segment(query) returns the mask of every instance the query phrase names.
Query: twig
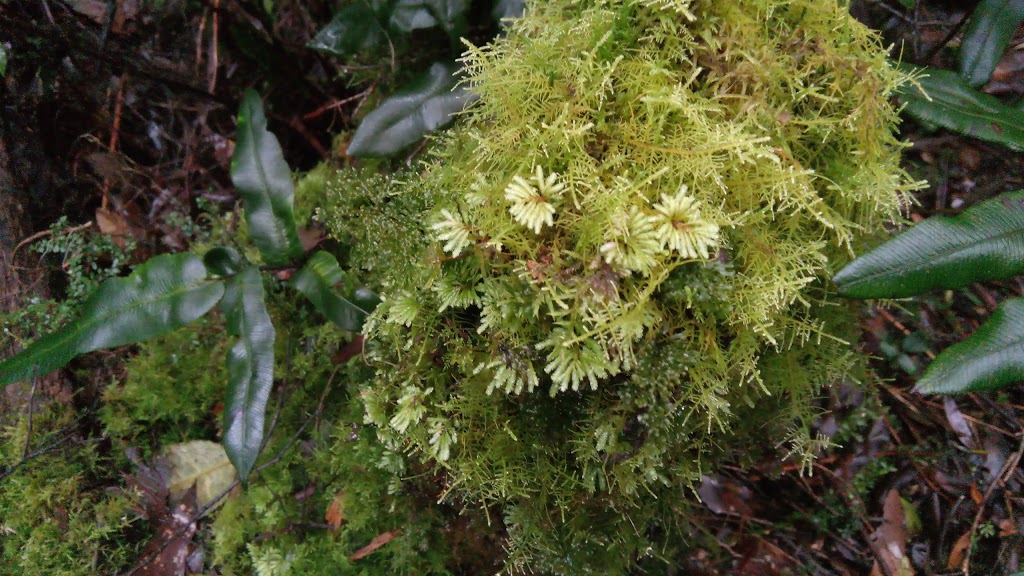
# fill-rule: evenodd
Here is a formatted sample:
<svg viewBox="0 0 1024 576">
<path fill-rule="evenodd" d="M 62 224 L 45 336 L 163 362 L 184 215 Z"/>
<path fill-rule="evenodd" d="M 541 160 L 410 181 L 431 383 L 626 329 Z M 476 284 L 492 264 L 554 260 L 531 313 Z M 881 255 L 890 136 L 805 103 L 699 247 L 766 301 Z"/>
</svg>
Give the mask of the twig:
<svg viewBox="0 0 1024 576">
<path fill-rule="evenodd" d="M 911 335 L 911 331 L 894 317 L 889 311 L 881 307 L 876 307 L 876 309 L 883 318 L 891 323 L 906 336 Z M 925 354 L 929 359 L 934 360 L 936 355 L 930 350 L 925 350 Z"/>
<path fill-rule="evenodd" d="M 116 151 L 118 142 L 123 110 L 124 95 L 124 87 L 128 80 L 128 73 L 125 73 L 120 80 L 115 102 L 114 116 L 108 148 L 108 152 L 112 154 Z M 111 183 L 111 179 L 109 175 L 104 178 L 102 193 L 101 208 L 106 210 L 108 205 L 108 195 Z"/>
<path fill-rule="evenodd" d="M 11 252 L 12 260 L 14 256 L 21 247 L 34 241 L 52 234 L 52 230 L 48 229 L 33 234 L 19 242 Z M 94 222 L 90 221 L 75 227 L 68 228 L 62 232 L 70 234 L 84 230 L 92 226 Z"/>
<path fill-rule="evenodd" d="M 219 65 L 218 44 L 219 30 L 220 0 L 214 0 L 214 9 L 212 15 L 211 35 L 210 46 L 210 56 L 207 63 L 207 90 L 210 94 L 214 94 L 217 77 L 217 72 Z"/>
<path fill-rule="evenodd" d="M 969 542 L 973 542 L 987 503 L 994 491 L 997 485 L 1004 484 L 1009 477 L 1013 475 L 1024 453 L 1024 432 L 1022 432 L 1020 445 L 1018 449 L 1006 462 L 1001 472 L 997 475 L 984 494 L 982 500 L 978 504 L 978 509 L 974 517 L 971 528 L 969 532 Z M 971 546 L 968 546 L 965 555 L 962 571 L 965 576 L 969 576 L 970 572 Z"/>
<path fill-rule="evenodd" d="M 340 107 L 351 102 L 368 96 L 372 94 L 376 86 L 374 84 L 365 90 L 357 94 L 341 100 L 337 100 L 327 103 L 313 111 L 301 116 L 305 120 L 310 120 L 315 119 L 329 110 Z"/>
</svg>

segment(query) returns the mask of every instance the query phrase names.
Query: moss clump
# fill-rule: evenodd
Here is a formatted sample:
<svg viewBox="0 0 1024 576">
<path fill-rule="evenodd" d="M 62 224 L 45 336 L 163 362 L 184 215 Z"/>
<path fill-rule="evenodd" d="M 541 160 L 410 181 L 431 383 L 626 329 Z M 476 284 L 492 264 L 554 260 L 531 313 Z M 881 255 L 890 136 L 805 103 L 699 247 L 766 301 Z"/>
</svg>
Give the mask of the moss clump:
<svg viewBox="0 0 1024 576">
<path fill-rule="evenodd" d="M 357 178 L 343 176 L 333 184 L 337 205 L 325 218 L 357 243 L 352 252 L 369 251 L 385 300 L 368 325 L 370 356 L 380 369 L 365 397 L 368 417 L 392 450 L 418 452 L 448 471 L 447 496 L 503 506 L 513 567 L 572 573 L 622 568 L 644 551 L 657 557 L 684 527 L 678 513 L 692 484 L 717 460 L 764 446 L 783 445 L 802 455 L 816 446 L 809 430 L 816 393 L 856 363 L 847 343 L 852 322 L 846 306 L 832 300 L 826 278 L 848 259 L 853 247 L 897 217 L 911 180 L 898 167 L 900 146 L 892 132 L 898 118 L 888 99 L 903 77 L 889 66 L 875 36 L 833 3 L 808 0 L 607 0 L 599 2 L 533 2 L 504 38 L 465 55 L 469 84 L 481 97 L 459 127 L 443 139 L 426 167 L 378 197 L 358 192 Z M 384 217 L 393 230 L 378 230 Z"/>
<path fill-rule="evenodd" d="M 53 575 L 84 576 L 115 573 L 129 568 L 141 549 L 126 536 L 141 523 L 133 511 L 135 506 L 133 496 L 122 492 L 103 490 L 102 485 L 111 480 L 112 459 L 101 457 L 95 443 L 82 438 L 78 433 L 76 413 L 69 407 L 54 403 L 36 404 L 29 430 L 28 410 L 0 417 L 0 576 L 49 576 Z"/>
</svg>

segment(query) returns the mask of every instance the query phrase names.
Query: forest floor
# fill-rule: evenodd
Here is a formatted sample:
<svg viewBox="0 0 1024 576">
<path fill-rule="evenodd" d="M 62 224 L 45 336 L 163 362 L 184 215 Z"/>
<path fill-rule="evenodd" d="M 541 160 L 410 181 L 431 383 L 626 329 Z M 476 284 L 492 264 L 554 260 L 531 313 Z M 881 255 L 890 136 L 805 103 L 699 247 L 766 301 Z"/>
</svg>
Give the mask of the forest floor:
<svg viewBox="0 0 1024 576">
<path fill-rule="evenodd" d="M 237 106 L 242 90 L 257 85 L 267 98 L 270 124 L 294 170 L 308 170 L 324 159 L 345 160 L 340 133 L 353 129 L 353 117 L 374 89 L 374 64 L 352 70 L 304 46 L 331 17 L 326 1 L 281 0 L 269 15 L 255 0 L 144 3 L 130 0 L 0 0 L 0 41 L 13 56 L 0 83 L 0 313 L 15 314 L 33 298 L 58 297 L 69 291 L 61 261 L 29 249 L 31 242 L 45 240 L 55 222 L 109 237 L 116 245 L 132 240 L 128 263 L 138 263 L 158 253 L 181 250 L 194 238 L 203 210 L 232 210 L 236 199 L 228 178 Z M 766 462 L 751 469 L 725 468 L 701 486 L 706 534 L 720 546 L 696 551 L 680 573 L 766 575 L 798 573 L 856 575 L 1011 574 L 1024 569 L 1024 392 L 1019 386 L 1000 393 L 974 393 L 952 397 L 921 396 L 910 391 L 925 366 L 939 351 L 971 334 L 1006 297 L 1024 296 L 1024 281 L 1016 278 L 903 301 L 865 305 L 860 346 L 872 356 L 873 381 L 837 385 L 823 402 L 822 433 L 844 430 L 850 440 L 821 454 L 808 475 L 789 462 Z M 1003 192 L 1024 188 L 1024 154 L 947 131 L 928 131 L 907 121 L 904 127 L 906 169 L 929 185 L 917 193 L 911 220 L 954 213 Z M 924 0 L 909 11 L 892 2 L 853 2 L 854 15 L 877 30 L 910 62 L 955 69 L 952 53 L 969 6 Z M 32 388 L 12 384 L 0 396 L 0 414 L 24 411 L 34 403 L 70 402 L 83 411 L 96 404 L 106 380 L 51 376 Z M 1024 43 L 1007 53 L 986 90 L 1010 102 L 1024 97 Z M 99 432 L 84 419 L 68 438 L 87 438 Z M 0 338 L 0 354 L 9 355 L 10 342 Z"/>
</svg>

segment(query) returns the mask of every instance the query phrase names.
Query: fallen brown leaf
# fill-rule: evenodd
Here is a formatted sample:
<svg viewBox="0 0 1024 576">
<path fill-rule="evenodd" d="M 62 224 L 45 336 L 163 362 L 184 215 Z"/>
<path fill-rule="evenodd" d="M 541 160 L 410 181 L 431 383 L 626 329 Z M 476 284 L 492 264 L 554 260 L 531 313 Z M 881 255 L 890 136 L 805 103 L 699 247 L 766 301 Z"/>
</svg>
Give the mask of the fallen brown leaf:
<svg viewBox="0 0 1024 576">
<path fill-rule="evenodd" d="M 959 570 L 964 561 L 971 544 L 971 534 L 969 530 L 961 536 L 954 545 L 947 560 L 947 570 Z"/>
<path fill-rule="evenodd" d="M 983 501 L 984 497 L 980 490 L 979 490 L 974 482 L 972 482 L 969 488 L 971 500 L 976 504 L 980 504 Z"/>
<path fill-rule="evenodd" d="M 298 234 L 304 253 L 307 253 L 313 250 L 325 238 L 322 227 L 315 224 L 309 227 L 302 227 L 298 229 Z"/>
<path fill-rule="evenodd" d="M 344 513 L 345 509 L 344 502 L 344 491 L 339 491 L 331 501 L 325 514 L 325 520 L 332 528 L 337 529 L 342 523 L 344 519 Z"/>
<path fill-rule="evenodd" d="M 334 364 L 343 364 L 362 353 L 363 349 L 363 337 L 361 334 L 357 334 L 352 340 L 331 357 Z"/>
<path fill-rule="evenodd" d="M 1018 529 L 1013 520 L 1008 518 L 1000 521 L 998 525 L 999 529 L 999 537 L 1004 538 L 1018 534 Z"/>
<path fill-rule="evenodd" d="M 370 554 L 394 539 L 401 530 L 395 530 L 393 531 L 386 532 L 377 536 L 367 545 L 352 554 L 349 558 L 352 560 L 358 560 Z"/>
<path fill-rule="evenodd" d="M 890 490 L 883 504 L 883 521 L 871 536 L 871 545 L 877 560 L 875 568 L 872 573 L 881 568 L 877 563 L 885 564 L 882 573 L 891 576 L 913 576 L 915 573 L 906 554 L 907 531 L 906 527 L 904 506 L 897 490 Z"/>
<path fill-rule="evenodd" d="M 119 247 L 124 247 L 127 239 L 130 234 L 130 226 L 126 218 L 122 215 L 114 211 L 106 209 L 101 207 L 96 209 L 95 215 L 97 224 L 100 231 L 104 234 L 110 236 L 113 242 Z"/>
</svg>

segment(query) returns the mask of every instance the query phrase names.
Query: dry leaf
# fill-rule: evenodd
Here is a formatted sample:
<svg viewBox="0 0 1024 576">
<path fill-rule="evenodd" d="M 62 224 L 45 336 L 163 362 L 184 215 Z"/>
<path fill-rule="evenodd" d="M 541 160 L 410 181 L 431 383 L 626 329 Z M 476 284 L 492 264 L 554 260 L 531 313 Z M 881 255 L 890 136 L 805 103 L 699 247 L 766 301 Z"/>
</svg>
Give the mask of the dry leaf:
<svg viewBox="0 0 1024 576">
<path fill-rule="evenodd" d="M 334 364 L 344 364 L 353 358 L 362 354 L 364 342 L 362 334 L 357 334 L 352 340 L 331 357 Z"/>
<path fill-rule="evenodd" d="M 969 487 L 970 496 L 974 503 L 980 505 L 984 498 L 983 494 L 980 491 L 977 487 L 975 483 L 972 482 Z"/>
<path fill-rule="evenodd" d="M 171 513 L 164 516 L 156 526 L 156 533 L 139 555 L 139 560 L 148 559 L 135 574 L 142 576 L 162 576 L 184 574 L 186 570 L 186 563 L 196 530 L 195 515 L 196 509 L 195 490 L 188 490 L 181 501 L 176 505 Z"/>
<path fill-rule="evenodd" d="M 1004 538 L 1018 534 L 1017 526 L 1012 519 L 1007 518 L 1002 520 L 998 523 L 999 533 L 999 538 Z"/>
<path fill-rule="evenodd" d="M 959 408 L 955 400 L 949 395 L 944 398 L 944 410 L 949 423 L 958 436 L 962 444 L 969 449 L 974 449 L 976 446 L 974 441 L 972 432 L 966 418 Z"/>
<path fill-rule="evenodd" d="M 345 509 L 344 500 L 344 491 L 339 491 L 329 505 L 325 515 L 325 520 L 332 528 L 337 529 L 342 523 L 344 519 L 344 513 Z"/>
<path fill-rule="evenodd" d="M 349 558 L 352 560 L 358 560 L 368 555 L 389 542 L 401 531 L 399 530 L 392 531 L 386 532 L 377 536 L 367 545 L 352 554 Z"/>
<path fill-rule="evenodd" d="M 186 492 L 194 483 L 197 492 L 196 499 L 199 506 L 204 507 L 210 504 L 213 500 L 235 482 L 236 472 L 226 454 L 222 445 L 208 441 L 194 441 L 168 446 L 165 450 L 171 473 L 168 484 L 172 496 Z"/>
<path fill-rule="evenodd" d="M 954 545 L 948 558 L 947 565 L 947 570 L 958 570 L 964 561 L 971 545 L 971 534 L 969 530 L 961 536 Z"/>
<path fill-rule="evenodd" d="M 98 227 L 101 233 L 110 236 L 112 241 L 119 247 L 124 247 L 126 243 L 126 239 L 130 236 L 130 226 L 126 218 L 122 215 L 114 211 L 103 208 L 97 208 L 95 214 Z"/>
<path fill-rule="evenodd" d="M 322 226 L 315 224 L 308 227 L 302 227 L 298 229 L 298 234 L 304 253 L 308 253 L 318 246 L 325 238 Z"/>
<path fill-rule="evenodd" d="M 901 498 L 896 490 L 889 490 L 883 506 L 883 522 L 874 532 L 871 537 L 871 545 L 878 562 L 884 564 L 884 572 L 892 576 L 913 576 L 915 573 L 906 552 L 906 545 L 907 535 L 904 506 Z"/>
</svg>

